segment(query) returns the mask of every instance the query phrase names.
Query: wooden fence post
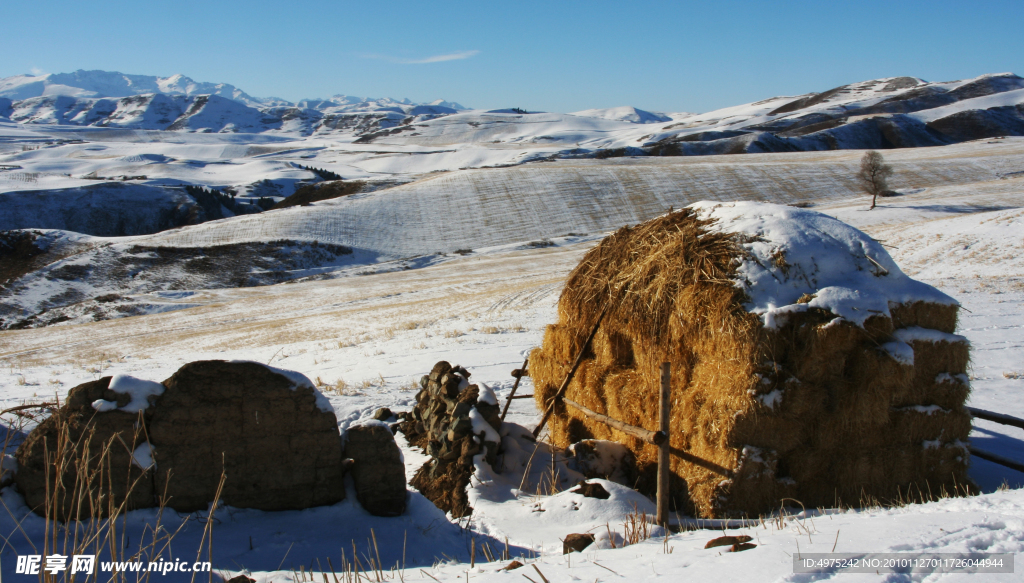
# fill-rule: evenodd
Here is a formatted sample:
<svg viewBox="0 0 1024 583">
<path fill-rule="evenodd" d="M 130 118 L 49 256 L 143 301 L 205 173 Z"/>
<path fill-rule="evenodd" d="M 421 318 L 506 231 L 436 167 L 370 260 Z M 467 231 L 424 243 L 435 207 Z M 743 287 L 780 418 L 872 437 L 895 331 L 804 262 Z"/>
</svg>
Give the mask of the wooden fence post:
<svg viewBox="0 0 1024 583">
<path fill-rule="evenodd" d="M 661 367 L 660 400 L 660 429 L 667 437 L 659 446 L 656 501 L 657 505 L 656 514 L 656 523 L 668 529 L 669 476 L 670 430 L 670 391 L 671 387 L 670 368 L 670 363 L 664 362 Z"/>
<path fill-rule="evenodd" d="M 527 376 L 527 368 L 529 360 L 529 356 L 527 356 L 521 369 L 519 369 L 519 375 L 514 375 L 515 371 L 512 372 L 516 379 L 505 406 L 501 414 L 500 419 L 503 422 L 505 418 L 511 402 L 515 398 L 515 394 L 520 383 L 522 376 Z"/>
</svg>

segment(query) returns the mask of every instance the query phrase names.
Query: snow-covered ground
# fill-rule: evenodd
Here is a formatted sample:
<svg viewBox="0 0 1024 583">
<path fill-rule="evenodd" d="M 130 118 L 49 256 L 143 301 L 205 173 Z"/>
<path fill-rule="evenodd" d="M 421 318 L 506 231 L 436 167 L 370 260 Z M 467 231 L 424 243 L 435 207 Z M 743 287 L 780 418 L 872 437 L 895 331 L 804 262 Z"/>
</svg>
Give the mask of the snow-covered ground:
<svg viewBox="0 0 1024 583">
<path fill-rule="evenodd" d="M 564 277 L 601 233 L 712 191 L 719 198 L 764 198 L 788 185 L 787 194 L 868 232 L 883 243 L 905 272 L 935 286 L 964 304 L 959 331 L 972 342 L 972 406 L 1024 418 L 1024 175 L 1019 174 L 1022 144 L 1014 140 L 892 152 L 902 196 L 884 199 L 872 212 L 841 176 L 856 164 L 857 152 L 817 153 L 655 161 L 563 161 L 549 166 L 454 173 L 436 190 L 437 179 L 418 182 L 386 195 L 394 212 L 421 216 L 403 223 L 410 238 L 401 253 L 434 253 L 436 242 L 418 232 L 437 225 L 419 199 L 425 196 L 489 211 L 512 224 L 497 239 L 482 210 L 459 214 L 441 209 L 459 244 L 475 249 L 470 255 L 438 255 L 391 270 L 387 263 L 353 267 L 337 278 L 244 289 L 203 289 L 153 293 L 153 301 L 186 309 L 110 321 L 0 332 L 0 408 L 63 396 L 74 385 L 116 372 L 161 381 L 186 362 L 208 358 L 257 360 L 305 374 L 319 385 L 334 406 L 342 429 L 370 417 L 376 408 L 411 409 L 415 382 L 439 359 L 463 365 L 504 398 L 513 384 L 509 373 L 541 339 L 545 325 L 556 321 L 555 307 Z M 748 525 L 683 520 L 692 530 L 622 548 L 610 548 L 632 509 L 652 512 L 651 502 L 608 482 L 612 499 L 600 502 L 568 492 L 538 495 L 537 475 L 551 460 L 542 448 L 526 481 L 510 467 L 502 475 L 483 473 L 471 496 L 475 510 L 471 520 L 452 523 L 417 493 L 410 491 L 410 513 L 397 519 L 371 518 L 350 497 L 335 506 L 292 512 L 222 509 L 213 528 L 215 568 L 228 572 L 249 571 L 257 581 L 292 581 L 296 570 L 327 570 L 328 556 L 339 570 L 341 547 L 371 557 L 370 529 L 377 538 L 383 565 L 401 569 L 388 575 L 411 581 L 519 581 L 521 573 L 535 581 L 593 580 L 697 580 L 814 581 L 837 574 L 793 574 L 792 555 L 813 552 L 1005 552 L 1024 557 L 1024 474 L 975 458 L 970 473 L 986 494 L 892 509 L 787 511 L 791 516 Z M 2 493 L 0 532 L 8 542 L 0 553 L 3 576 L 16 581 L 14 558 L 40 542 L 45 523 L 27 512 L 19 495 L 10 487 Z M 577 183 L 579 200 L 601 194 L 603 203 L 588 206 L 566 195 L 556 216 L 547 210 L 536 220 L 555 221 L 558 230 L 585 223 L 587 235 L 551 239 L 551 246 L 531 246 L 530 219 L 515 211 L 516 196 L 551 197 Z M 184 236 L 206 245 L 205 236 L 277 238 L 276 218 L 331 206 L 321 205 L 214 223 L 153 237 L 165 245 Z M 978 420 L 971 440 L 976 447 L 1024 461 L 1023 430 Z M 203 526 L 196 517 L 164 516 L 172 531 L 183 518 L 190 520 L 173 544 L 174 558 L 187 559 L 199 547 Z M 757 548 L 737 554 L 702 548 L 705 542 L 724 533 L 752 535 Z M 560 538 L 575 531 L 599 534 L 599 544 L 580 555 L 562 556 Z M 531 400 L 514 403 L 507 420 L 531 429 L 539 416 Z M 504 551 L 506 536 L 511 554 L 528 564 L 521 571 L 497 572 L 507 561 L 487 564 L 481 556 Z M 131 540 L 139 540 L 154 511 L 131 512 L 125 524 Z M 885 581 L 958 581 L 972 576 L 965 574 L 887 575 Z M 370 224 L 354 235 L 379 246 L 396 236 Z M 665 179 L 671 173 L 721 185 L 687 194 L 682 179 Z M 426 458 L 403 444 L 409 476 Z M 622 172 L 651 190 L 646 198 L 620 183 Z M 1015 574 L 974 575 L 995 581 L 1019 581 L 1021 564 Z M 566 185 L 538 195 L 522 185 L 560 184 Z M 504 198 L 493 195 L 499 184 L 518 184 Z M 844 581 L 878 580 L 873 574 L 844 575 Z M 241 147 L 227 140 L 194 149 Z M 468 563 L 474 538 L 479 562 L 471 569 Z M 352 210 L 354 223 L 377 212 Z M 263 227 L 232 230 L 257 218 Z M 369 208 L 370 196 L 347 204 Z M 517 201 L 528 210 L 538 200 Z M 170 581 L 190 578 L 173 572 Z M 527 378 L 520 391 L 533 391 Z"/>
</svg>

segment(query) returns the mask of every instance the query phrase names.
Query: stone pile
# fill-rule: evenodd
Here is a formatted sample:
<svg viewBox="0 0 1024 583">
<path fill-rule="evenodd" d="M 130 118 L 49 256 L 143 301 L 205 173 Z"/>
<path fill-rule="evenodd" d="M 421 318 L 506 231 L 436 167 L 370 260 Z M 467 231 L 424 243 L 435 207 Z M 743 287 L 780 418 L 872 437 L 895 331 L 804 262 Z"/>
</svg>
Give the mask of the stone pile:
<svg viewBox="0 0 1024 583">
<path fill-rule="evenodd" d="M 490 466 L 495 467 L 500 443 L 500 412 L 497 400 L 490 388 L 469 383 L 470 373 L 464 368 L 440 360 L 421 381 L 421 388 L 416 397 L 417 404 L 411 413 L 403 413 L 398 429 L 403 432 L 410 443 L 423 448 L 431 457 L 416 473 L 411 484 L 439 508 L 452 514 L 454 518 L 468 516 L 472 511 L 466 495 L 466 488 L 474 470 L 474 457 L 480 455 Z"/>
</svg>

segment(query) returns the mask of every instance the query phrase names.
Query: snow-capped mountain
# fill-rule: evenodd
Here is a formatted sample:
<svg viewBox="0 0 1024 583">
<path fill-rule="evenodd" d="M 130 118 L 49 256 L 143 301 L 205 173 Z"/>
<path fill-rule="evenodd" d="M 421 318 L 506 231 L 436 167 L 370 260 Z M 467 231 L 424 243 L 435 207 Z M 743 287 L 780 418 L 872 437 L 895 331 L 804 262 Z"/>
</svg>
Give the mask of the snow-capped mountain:
<svg viewBox="0 0 1024 583">
<path fill-rule="evenodd" d="M 414 103 L 407 99 L 397 100 L 389 98 L 365 98 L 343 95 L 336 95 L 328 99 L 305 99 L 298 102 L 294 105 L 301 109 L 313 109 L 330 113 L 368 112 L 375 111 L 391 111 L 416 115 L 412 111 L 416 109 L 431 110 L 437 113 L 450 113 L 469 109 L 461 104 L 438 99 L 432 102 L 419 104 Z"/>
<path fill-rule="evenodd" d="M 79 70 L 68 74 L 22 75 L 0 79 L 0 117 L 17 123 L 67 125 L 195 132 L 234 132 L 257 133 L 271 131 L 292 132 L 307 135 L 321 131 L 350 131 L 357 134 L 391 128 L 411 117 L 419 121 L 466 110 L 461 104 L 438 99 L 428 103 L 415 103 L 407 99 L 371 98 L 337 95 L 328 99 L 305 99 L 295 104 L 282 99 L 254 97 L 231 85 L 197 82 L 181 74 L 164 77 L 125 74 L 117 72 Z"/>
<path fill-rule="evenodd" d="M 282 100 L 255 98 L 228 84 L 198 83 L 181 75 L 164 78 L 97 71 L 80 71 L 69 74 L 12 77 L 0 80 L 0 118 L 23 124 L 69 125 L 191 132 L 260 133 L 349 136 L 361 143 L 426 146 L 498 143 L 560 148 L 559 156 L 686 155 L 932 146 L 1003 135 L 1024 135 L 1024 79 L 1011 73 L 991 74 L 965 80 L 933 83 L 914 77 L 883 78 L 845 85 L 819 93 L 777 97 L 700 114 L 661 114 L 630 107 L 582 110 L 571 114 L 529 114 L 521 110 L 470 111 L 458 103 L 440 100 L 416 104 L 407 99 L 371 98 L 337 95 L 328 99 L 305 99 L 293 104 Z"/>
<path fill-rule="evenodd" d="M 157 93 L 186 96 L 205 95 L 216 95 L 251 106 L 263 106 L 289 104 L 287 101 L 275 98 L 255 98 L 230 84 L 198 82 L 179 73 L 168 77 L 129 74 L 96 70 L 89 71 L 79 70 L 72 73 L 55 73 L 36 76 L 22 75 L 0 79 L 0 97 L 18 100 L 44 96 L 63 96 L 80 98 L 122 97 Z"/>
<path fill-rule="evenodd" d="M 304 99 L 297 104 L 275 97 L 260 98 L 252 96 L 231 84 L 198 82 L 182 74 L 177 74 L 166 77 L 128 74 L 98 70 L 79 70 L 72 73 L 55 73 L 40 75 L 20 75 L 0 79 L 0 101 L 4 98 L 15 101 L 39 97 L 114 98 L 151 94 L 191 97 L 202 95 L 214 95 L 235 101 L 254 108 L 274 106 L 292 106 L 341 112 L 370 111 L 389 109 L 400 112 L 420 106 L 429 106 L 456 111 L 468 109 L 458 103 L 441 100 L 425 103 L 414 103 L 407 99 L 397 100 L 389 98 L 366 98 L 338 95 L 328 99 Z"/>
</svg>

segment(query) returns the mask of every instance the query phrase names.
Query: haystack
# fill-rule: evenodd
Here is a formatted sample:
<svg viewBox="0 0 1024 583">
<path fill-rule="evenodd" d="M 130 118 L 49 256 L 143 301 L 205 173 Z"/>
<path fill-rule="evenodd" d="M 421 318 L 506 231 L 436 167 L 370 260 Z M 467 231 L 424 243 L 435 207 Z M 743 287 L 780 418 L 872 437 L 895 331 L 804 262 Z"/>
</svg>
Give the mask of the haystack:
<svg viewBox="0 0 1024 583">
<path fill-rule="evenodd" d="M 756 515 L 799 501 L 809 507 L 914 500 L 969 490 L 967 438 L 972 423 L 964 405 L 968 392 L 968 342 L 955 332 L 958 304 L 954 299 L 903 274 L 879 242 L 835 219 L 809 210 L 750 202 L 721 204 L 706 201 L 614 233 L 586 255 L 569 277 L 559 302 L 559 317 L 529 359 L 539 407 L 547 406 L 602 311 L 607 309 L 596 336 L 566 394 L 566 398 L 631 425 L 657 430 L 660 363 L 671 362 L 671 466 L 674 495 L 684 510 L 705 517 Z M 631 447 L 641 467 L 641 488 L 652 489 L 657 449 L 558 403 L 550 424 L 551 439 L 560 446 L 588 438 L 616 440 Z"/>
</svg>

